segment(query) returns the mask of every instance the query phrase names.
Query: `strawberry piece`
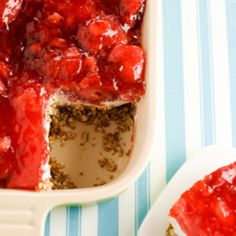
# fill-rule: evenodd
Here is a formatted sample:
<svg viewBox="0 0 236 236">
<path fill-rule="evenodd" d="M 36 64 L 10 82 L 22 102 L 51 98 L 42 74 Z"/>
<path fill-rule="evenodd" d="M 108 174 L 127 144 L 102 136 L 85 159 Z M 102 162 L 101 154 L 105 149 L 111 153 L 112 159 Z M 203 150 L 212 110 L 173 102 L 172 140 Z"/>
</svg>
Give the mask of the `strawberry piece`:
<svg viewBox="0 0 236 236">
<path fill-rule="evenodd" d="M 36 43 L 33 43 L 26 48 L 24 53 L 26 58 L 29 59 L 29 62 L 32 63 L 35 61 L 31 61 L 35 58 L 38 58 L 42 50 L 42 45 L 40 43 L 34 42 Z"/>
<path fill-rule="evenodd" d="M 127 42 L 127 36 L 118 23 L 112 16 L 108 16 L 104 17 L 98 17 L 94 19 L 87 21 L 85 25 L 79 28 L 77 35 L 77 38 L 78 42 L 84 50 L 89 52 L 93 54 L 96 54 L 100 52 L 100 54 L 105 55 L 106 55 L 106 51 L 107 51 L 113 47 L 118 44 L 126 44 Z"/>
<path fill-rule="evenodd" d="M 100 8 L 101 9 L 105 12 L 106 15 L 115 15 L 119 16 L 119 10 L 120 4 L 120 0 L 98 0 Z"/>
<path fill-rule="evenodd" d="M 5 153 L 10 149 L 11 145 L 11 138 L 7 136 L 3 137 L 0 137 L 0 153 Z"/>
<path fill-rule="evenodd" d="M 42 69 L 45 76 L 46 80 L 58 83 L 59 84 L 67 81 L 71 81 L 79 75 L 81 69 L 82 63 L 82 58 L 80 53 L 76 47 L 72 46 L 63 51 L 55 51 L 55 55 L 54 53 L 47 55 L 44 56 L 43 59 Z"/>
<path fill-rule="evenodd" d="M 13 172 L 15 170 L 16 166 L 15 160 L 12 153 L 7 153 L 9 154 L 4 153 L 4 154 L 0 152 L 0 180 L 4 180 L 8 178 L 9 178 L 9 177 Z"/>
<path fill-rule="evenodd" d="M 128 45 L 118 45 L 113 49 L 109 55 L 108 60 L 111 63 L 115 64 L 115 74 L 118 78 L 120 80 L 126 83 L 130 84 L 134 84 L 138 82 L 143 79 L 144 65 L 145 61 L 144 52 L 140 47 Z"/>
<path fill-rule="evenodd" d="M 92 73 L 97 73 L 98 71 L 98 67 L 96 58 L 92 56 L 88 56 L 90 57 L 85 57 L 83 63 L 83 70 L 86 71 L 86 75 Z"/>
<path fill-rule="evenodd" d="M 79 74 L 81 69 L 82 63 L 82 57 L 80 53 L 77 48 L 78 47 L 72 46 L 68 47 L 65 41 L 61 39 L 54 39 L 54 41 L 51 41 L 51 46 L 55 47 L 55 50 L 48 51 L 44 50 L 40 58 L 29 62 L 31 67 L 35 68 L 38 72 L 44 79 L 44 82 L 49 86 L 57 85 L 64 86 L 68 85 L 74 81 L 75 81 Z"/>
<path fill-rule="evenodd" d="M 12 147 L 12 129 L 13 123 L 12 125 L 13 120 L 12 113 L 8 98 L 0 96 L 0 148 L 0 180 L 4 180 L 8 178 L 15 168 L 16 164 Z"/>
<path fill-rule="evenodd" d="M 5 153 L 7 145 L 8 141 L 9 141 L 7 137 L 10 137 L 11 123 L 12 118 L 11 113 L 11 109 L 8 98 L 5 97 L 0 95 L 0 148 L 0 152 L 4 151 Z M 1 144 L 5 147 L 1 147 L 2 145 Z"/>
<path fill-rule="evenodd" d="M 66 27 L 72 28 L 77 27 L 79 23 L 82 23 L 90 19 L 96 15 L 96 5 L 94 0 L 45 0 L 45 11 L 53 12 L 57 12 L 58 13 L 64 17 L 66 22 L 65 23 Z"/>
<path fill-rule="evenodd" d="M 46 21 L 49 25 L 54 26 L 58 26 L 60 27 L 64 20 L 64 17 L 56 12 L 53 13 L 47 17 Z"/>
<path fill-rule="evenodd" d="M 107 80 L 105 84 L 104 82 L 104 78 L 106 81 L 105 74 L 100 72 L 102 68 L 98 67 L 97 60 L 92 56 L 89 57 L 85 57 L 83 61 L 83 65 L 81 73 L 82 78 L 77 87 L 77 92 L 78 94 L 81 99 L 95 103 L 99 103 L 101 101 L 110 100 L 115 96 L 117 91 L 115 89 L 113 85 L 112 81 Z M 103 78 L 101 78 L 101 73 L 103 76 Z"/>
<path fill-rule="evenodd" d="M 213 200 L 211 205 L 213 210 L 215 211 L 215 215 L 217 216 L 218 220 L 222 222 L 225 226 L 234 227 L 232 226 L 236 225 L 236 214 L 234 214 L 232 210 L 222 198 L 218 197 L 217 199 Z"/>
<path fill-rule="evenodd" d="M 89 57 L 85 57 L 83 61 L 82 73 L 83 77 L 82 79 L 79 83 L 79 85 L 77 89 L 79 95 L 82 99 L 90 101 L 98 101 L 106 96 L 104 92 L 104 87 L 103 89 L 101 78 L 99 74 L 99 70 L 96 58 L 91 56 Z"/>
<path fill-rule="evenodd" d="M 29 45 L 35 42 L 39 43 L 42 45 L 47 44 L 48 42 L 56 37 L 60 37 L 62 34 L 61 29 L 58 27 L 49 27 L 49 26 L 46 19 L 45 23 L 44 21 L 36 22 L 31 22 L 26 25 L 26 32 L 28 45 Z"/>
<path fill-rule="evenodd" d="M 2 96 L 6 94 L 7 89 L 3 82 L 2 82 L 0 78 L 0 96 Z"/>
<path fill-rule="evenodd" d="M 92 56 L 87 57 L 83 58 L 83 62 L 81 72 L 81 80 L 79 84 L 80 84 L 80 88 L 83 89 L 88 87 L 90 83 L 90 79 L 89 79 L 90 77 L 92 81 L 94 77 L 94 82 L 91 82 L 91 86 L 93 83 L 94 85 L 96 84 L 100 86 L 101 84 L 101 80 L 99 74 L 99 69 L 98 67 L 96 58 Z"/>
<path fill-rule="evenodd" d="M 5 63 L 1 61 L 0 62 L 0 78 L 8 79 L 6 78 L 8 78 L 10 74 L 10 70 L 6 64 L 7 63 Z"/>
<path fill-rule="evenodd" d="M 20 87 L 11 94 L 11 104 L 13 108 L 15 117 L 14 133 L 15 139 L 15 156 L 17 163 L 17 169 L 13 173 L 7 183 L 7 188 L 36 189 L 40 183 L 42 183 L 49 178 L 49 163 L 48 165 L 49 157 L 48 134 L 47 126 L 45 127 L 46 118 L 47 96 L 44 90 L 37 85 L 33 87 Z"/>
<path fill-rule="evenodd" d="M 9 0 L 1 0 L 0 3 L 0 28 L 5 27 L 3 26 L 8 26 L 10 22 L 14 21 L 16 17 L 17 17 L 21 9 L 21 8 L 23 1 L 24 0 L 13 0 L 15 1 Z"/>
<path fill-rule="evenodd" d="M 145 0 L 131 0 L 133 1 L 127 0 L 121 0 L 120 7 L 120 14 L 123 21 L 123 23 L 127 24 L 131 27 L 133 27 L 135 24 L 141 12 L 142 14 L 144 10 L 144 4 Z"/>
<path fill-rule="evenodd" d="M 236 231 L 236 162 L 221 168 L 194 184 L 193 187 L 186 191 L 174 205 L 170 211 L 170 216 L 176 219 L 181 228 L 186 235 L 191 236 L 214 235 L 235 235 Z"/>
<path fill-rule="evenodd" d="M 79 89 L 78 93 L 84 100 L 93 101 L 98 101 L 104 97 L 106 95 L 102 92 L 104 91 L 101 86 L 101 80 L 100 76 L 96 73 L 89 73 L 79 84 Z"/>
<path fill-rule="evenodd" d="M 49 47 L 52 49 L 56 48 L 61 49 L 66 49 L 68 46 L 67 41 L 64 39 L 57 37 L 56 37 L 49 42 Z"/>
<path fill-rule="evenodd" d="M 101 85 L 101 80 L 99 75 L 95 73 L 93 74 L 91 73 L 80 82 L 79 85 L 81 89 L 88 89 L 96 87 L 100 87 Z"/>
</svg>

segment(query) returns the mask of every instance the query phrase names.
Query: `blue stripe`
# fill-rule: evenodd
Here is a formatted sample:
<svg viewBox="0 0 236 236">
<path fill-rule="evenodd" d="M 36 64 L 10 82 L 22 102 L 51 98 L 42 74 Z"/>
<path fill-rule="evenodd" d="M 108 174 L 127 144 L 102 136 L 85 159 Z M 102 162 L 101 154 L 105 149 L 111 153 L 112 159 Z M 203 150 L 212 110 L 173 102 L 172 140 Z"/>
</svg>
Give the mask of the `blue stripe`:
<svg viewBox="0 0 236 236">
<path fill-rule="evenodd" d="M 118 236 L 119 232 L 119 223 L 118 218 L 119 220 L 119 214 L 118 210 L 119 204 L 118 198 L 101 204 L 99 204 L 98 209 L 98 236 Z"/>
<path fill-rule="evenodd" d="M 226 3 L 227 22 L 228 38 L 229 58 L 229 66 L 230 80 L 231 96 L 232 126 L 232 140 L 233 146 L 236 147 L 236 1 L 234 0 L 227 0 Z"/>
<path fill-rule="evenodd" d="M 198 3 L 199 31 L 200 49 L 200 63 L 201 71 L 200 75 L 202 107 L 202 135 L 203 133 L 202 141 L 203 141 L 202 145 L 205 146 L 215 143 L 215 120 L 214 101 L 213 78 L 212 52 L 211 43 L 211 33 L 209 11 L 209 1 L 199 0 Z"/>
<path fill-rule="evenodd" d="M 81 218 L 80 219 L 81 213 L 80 214 L 81 210 L 81 207 L 69 207 L 68 209 L 69 225 L 68 232 L 68 236 L 80 236 L 81 234 L 80 235 L 81 226 L 80 222 Z"/>
<path fill-rule="evenodd" d="M 64 236 L 68 236 L 69 232 L 69 207 L 66 207 L 66 235 Z"/>
<path fill-rule="evenodd" d="M 136 183 L 136 192 L 135 197 L 136 205 L 135 203 L 136 211 L 135 209 L 136 217 L 136 228 L 135 226 L 136 234 L 147 213 L 150 208 L 150 166 L 148 166 L 142 175 Z"/>
<path fill-rule="evenodd" d="M 45 227 L 44 235 L 46 236 L 50 236 L 50 228 L 51 214 L 49 213 L 46 220 Z"/>
<path fill-rule="evenodd" d="M 165 88 L 166 132 L 166 152 L 167 180 L 168 182 L 173 175 L 184 162 L 186 158 L 185 143 L 185 127 L 184 104 L 184 95 L 183 72 L 182 38 L 181 17 L 181 5 L 180 0 L 163 0 L 163 18 L 164 40 L 164 70 Z"/>
</svg>

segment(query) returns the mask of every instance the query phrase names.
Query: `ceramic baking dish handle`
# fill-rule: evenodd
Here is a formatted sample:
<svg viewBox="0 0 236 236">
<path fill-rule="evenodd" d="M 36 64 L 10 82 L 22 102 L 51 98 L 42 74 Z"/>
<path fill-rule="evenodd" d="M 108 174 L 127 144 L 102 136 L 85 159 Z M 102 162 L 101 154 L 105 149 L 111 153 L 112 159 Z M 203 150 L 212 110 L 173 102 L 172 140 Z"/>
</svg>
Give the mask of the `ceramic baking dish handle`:
<svg viewBox="0 0 236 236">
<path fill-rule="evenodd" d="M 35 200 L 35 199 L 28 196 L 13 196 L 5 194 L 0 193 L 0 236 L 44 236 L 44 226 L 45 220 L 48 210 L 46 206 L 40 201 Z"/>
</svg>

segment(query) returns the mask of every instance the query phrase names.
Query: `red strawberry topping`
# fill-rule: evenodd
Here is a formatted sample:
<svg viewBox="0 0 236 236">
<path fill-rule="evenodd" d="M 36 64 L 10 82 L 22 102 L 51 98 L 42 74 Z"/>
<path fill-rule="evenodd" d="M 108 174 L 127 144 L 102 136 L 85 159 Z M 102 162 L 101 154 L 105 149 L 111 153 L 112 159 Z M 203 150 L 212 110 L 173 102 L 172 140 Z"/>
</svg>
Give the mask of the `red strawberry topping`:
<svg viewBox="0 0 236 236">
<path fill-rule="evenodd" d="M 87 22 L 84 26 L 80 27 L 78 31 L 77 38 L 79 45 L 85 50 L 90 52 L 94 54 L 100 53 L 104 53 L 105 50 L 105 52 L 113 47 L 118 44 L 126 44 L 127 42 L 127 36 L 118 23 L 113 17 L 109 16 L 105 17 L 99 17 L 91 20 Z"/>
<path fill-rule="evenodd" d="M 175 218 L 184 232 L 189 236 L 218 235 L 223 235 L 221 236 L 230 235 L 235 236 L 236 234 L 236 162 L 221 168 L 199 181 L 190 189 L 184 193 L 182 195 L 172 208 L 170 212 L 170 216 Z"/>
</svg>

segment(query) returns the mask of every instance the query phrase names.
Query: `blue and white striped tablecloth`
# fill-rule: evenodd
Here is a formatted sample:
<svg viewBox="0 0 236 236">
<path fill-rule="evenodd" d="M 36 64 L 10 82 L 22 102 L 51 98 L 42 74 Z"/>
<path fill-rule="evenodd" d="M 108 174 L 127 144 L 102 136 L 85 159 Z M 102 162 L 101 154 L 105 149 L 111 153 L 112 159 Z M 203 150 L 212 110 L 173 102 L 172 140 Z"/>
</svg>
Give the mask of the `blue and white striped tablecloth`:
<svg viewBox="0 0 236 236">
<path fill-rule="evenodd" d="M 153 202 L 164 187 L 166 183 L 183 163 L 188 158 L 202 147 L 211 144 L 224 144 L 236 146 L 236 0 L 158 0 L 158 13 L 157 17 L 158 25 L 158 63 L 156 68 L 158 72 L 158 78 L 152 78 L 158 80 L 158 85 L 156 89 L 158 96 L 157 106 L 159 115 L 157 120 L 159 137 L 156 141 L 156 155 L 152 157 L 149 165 L 137 182 L 118 198 L 99 205 L 87 207 L 64 207 L 53 210 L 49 215 L 46 223 L 45 236 L 134 236 Z"/>
</svg>

